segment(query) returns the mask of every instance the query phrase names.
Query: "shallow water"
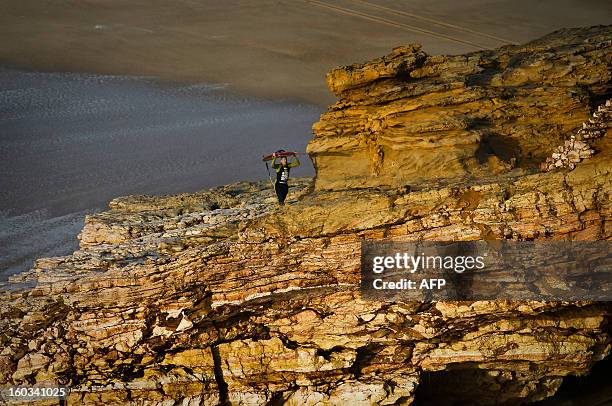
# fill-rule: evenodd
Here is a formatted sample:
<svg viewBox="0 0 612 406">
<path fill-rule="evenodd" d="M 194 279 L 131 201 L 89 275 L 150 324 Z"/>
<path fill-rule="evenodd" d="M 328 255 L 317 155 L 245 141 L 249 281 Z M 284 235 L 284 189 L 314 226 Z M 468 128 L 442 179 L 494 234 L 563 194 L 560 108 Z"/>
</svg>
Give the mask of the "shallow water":
<svg viewBox="0 0 612 406">
<path fill-rule="evenodd" d="M 222 84 L 208 85 L 164 83 L 151 78 L 142 78 L 60 73 L 37 73 L 0 69 L 0 249 L 0 280 L 6 279 L 7 275 L 28 269 L 34 257 L 67 254 L 77 247 L 76 237 L 86 213 L 102 210 L 113 197 L 130 194 L 158 194 L 191 191 L 240 180 L 256 180 L 268 176 L 260 156 L 280 148 L 304 151 L 310 136 L 310 128 L 321 112 L 320 106 L 239 96 Z M 296 177 L 313 175 L 312 164 L 306 158 L 301 168 L 295 171 Z"/>
</svg>

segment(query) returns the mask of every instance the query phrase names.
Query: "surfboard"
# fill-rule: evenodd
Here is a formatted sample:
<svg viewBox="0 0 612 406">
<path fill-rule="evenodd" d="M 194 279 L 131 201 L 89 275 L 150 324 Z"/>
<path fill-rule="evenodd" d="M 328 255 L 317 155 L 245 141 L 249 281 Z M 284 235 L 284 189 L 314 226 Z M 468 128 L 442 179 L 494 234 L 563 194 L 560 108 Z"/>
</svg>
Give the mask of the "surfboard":
<svg viewBox="0 0 612 406">
<path fill-rule="evenodd" d="M 297 152 L 285 151 L 283 152 L 278 152 L 276 153 L 276 157 L 280 157 L 279 158 L 284 156 L 286 157 L 290 156 L 294 156 L 298 154 Z M 270 155 L 265 155 L 262 160 L 265 161 L 269 161 L 273 159 L 273 154 L 268 154 Z"/>
</svg>

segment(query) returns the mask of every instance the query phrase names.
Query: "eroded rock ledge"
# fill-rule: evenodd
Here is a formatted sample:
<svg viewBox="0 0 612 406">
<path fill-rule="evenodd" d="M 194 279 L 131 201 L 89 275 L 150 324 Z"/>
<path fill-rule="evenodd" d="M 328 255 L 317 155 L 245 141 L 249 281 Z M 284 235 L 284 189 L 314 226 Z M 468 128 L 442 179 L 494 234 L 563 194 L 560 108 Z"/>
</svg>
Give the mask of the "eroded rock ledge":
<svg viewBox="0 0 612 406">
<path fill-rule="evenodd" d="M 597 27 L 561 30 L 524 45 L 505 46 L 498 49 L 454 56 L 429 56 L 417 44 L 395 48 L 391 54 L 369 62 L 334 69 L 327 76 L 328 87 L 340 98 L 313 126 L 314 137 L 307 148 L 317 166 L 316 189 L 323 190 L 374 186 L 393 187 L 422 183 L 437 179 L 506 172 L 514 167 L 535 168 L 553 153 L 553 148 L 576 132 L 592 111 L 611 92 L 612 26 Z"/>
<path fill-rule="evenodd" d="M 541 399 L 554 394 L 566 375 L 582 375 L 611 352 L 611 306 L 605 303 L 476 301 L 472 302 L 398 303 L 363 301 L 359 293 L 359 246 L 362 239 L 425 240 L 525 239 L 610 240 L 610 135 L 600 138 L 595 156 L 577 164 L 573 172 L 565 169 L 542 173 L 521 166 L 502 172 L 484 171 L 479 177 L 442 179 L 413 187 L 353 188 L 335 191 L 314 188 L 311 179 L 295 179 L 289 206 L 277 208 L 268 182 L 235 184 L 194 194 L 159 197 L 134 196 L 113 200 L 111 210 L 87 218 L 79 250 L 70 256 L 38 260 L 33 270 L 20 278 L 35 285 L 0 290 L 0 384 L 62 384 L 72 388 L 69 403 L 109 404 L 360 405 L 412 404 L 418 386 L 428 384 L 423 375 L 439 371 L 462 372 L 462 385 L 449 385 L 453 398 L 475 404 L 513 404 Z M 591 111 L 581 103 L 566 111 L 578 126 Z M 557 119 L 569 120 L 561 113 L 539 118 L 554 127 Z M 318 168 L 318 181 L 329 181 L 332 173 Z M 544 143 L 538 156 L 546 156 L 555 144 Z M 596 38 L 608 27 L 583 30 Z M 542 42 L 561 41 L 557 33 Z M 345 79 L 351 83 L 371 83 L 367 80 Z M 454 114 L 455 105 L 449 105 L 447 114 Z M 567 32 L 572 39 L 579 31 Z"/>
</svg>

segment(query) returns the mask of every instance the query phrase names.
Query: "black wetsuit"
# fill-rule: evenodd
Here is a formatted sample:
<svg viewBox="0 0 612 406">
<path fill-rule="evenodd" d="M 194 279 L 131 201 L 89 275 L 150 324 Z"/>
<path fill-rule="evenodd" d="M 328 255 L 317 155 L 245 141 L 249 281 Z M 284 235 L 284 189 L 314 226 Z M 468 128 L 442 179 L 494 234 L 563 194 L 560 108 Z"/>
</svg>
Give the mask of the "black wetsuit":
<svg viewBox="0 0 612 406">
<path fill-rule="evenodd" d="M 280 169 L 277 173 L 277 179 L 275 185 L 275 189 L 278 199 L 279 203 L 283 204 L 285 200 L 288 193 L 288 185 L 287 181 L 289 176 L 290 168 L 286 166 Z"/>
<path fill-rule="evenodd" d="M 290 171 L 292 167 L 295 167 L 300 165 L 299 161 L 296 156 L 295 161 L 288 163 L 284 166 L 276 163 L 276 157 L 273 162 L 272 166 L 276 171 L 277 178 L 275 184 L 275 191 L 277 195 L 280 204 L 284 204 L 289 189 L 288 182 Z"/>
</svg>

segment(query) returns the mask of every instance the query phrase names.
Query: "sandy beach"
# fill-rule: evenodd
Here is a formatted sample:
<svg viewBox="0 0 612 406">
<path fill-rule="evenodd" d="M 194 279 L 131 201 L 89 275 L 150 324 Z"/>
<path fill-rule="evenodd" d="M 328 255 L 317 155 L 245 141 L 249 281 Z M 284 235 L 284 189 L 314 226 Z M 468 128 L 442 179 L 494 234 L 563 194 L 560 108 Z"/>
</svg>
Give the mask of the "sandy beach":
<svg viewBox="0 0 612 406">
<path fill-rule="evenodd" d="M 325 73 L 337 65 L 350 64 L 383 55 L 395 46 L 417 42 L 430 54 L 456 54 L 500 46 L 509 42 L 525 42 L 560 28 L 608 23 L 612 6 L 608 0 L 523 0 L 507 1 L 475 0 L 415 0 L 409 1 L 377 0 L 301 0 L 290 1 L 252 0 L 207 1 L 179 0 L 174 1 L 66 0 L 47 2 L 25 0 L 4 0 L 0 6 L 0 63 L 48 71 L 73 71 L 120 75 L 150 75 L 172 80 L 229 84 L 239 92 L 258 96 L 302 99 L 325 106 L 334 101 L 324 82 Z"/>
</svg>

